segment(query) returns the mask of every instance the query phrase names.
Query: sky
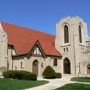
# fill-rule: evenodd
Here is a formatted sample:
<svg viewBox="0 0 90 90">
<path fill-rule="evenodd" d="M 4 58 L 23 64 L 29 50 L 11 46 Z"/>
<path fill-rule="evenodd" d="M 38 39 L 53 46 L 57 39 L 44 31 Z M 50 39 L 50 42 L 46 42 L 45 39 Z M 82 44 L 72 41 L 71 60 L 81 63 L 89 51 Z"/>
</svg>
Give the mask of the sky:
<svg viewBox="0 0 90 90">
<path fill-rule="evenodd" d="M 44 32 L 55 35 L 56 33 L 56 23 L 60 21 L 60 19 L 64 18 L 68 16 L 74 17 L 72 16 L 78 16 L 82 18 L 87 24 L 89 36 L 90 38 L 90 0 L 0 0 L 0 21 L 2 21 L 14 24 L 25 27 L 30 28 Z"/>
</svg>

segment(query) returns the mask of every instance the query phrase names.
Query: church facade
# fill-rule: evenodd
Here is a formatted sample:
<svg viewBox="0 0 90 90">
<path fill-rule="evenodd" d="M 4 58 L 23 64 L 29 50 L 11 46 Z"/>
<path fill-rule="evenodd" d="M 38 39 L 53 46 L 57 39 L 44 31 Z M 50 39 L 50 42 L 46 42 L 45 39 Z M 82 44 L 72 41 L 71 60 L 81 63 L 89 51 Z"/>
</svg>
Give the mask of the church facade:
<svg viewBox="0 0 90 90">
<path fill-rule="evenodd" d="M 40 77 L 42 77 L 42 73 L 45 68 L 49 65 L 57 72 L 63 73 L 61 74 L 63 75 L 67 75 L 67 74 L 75 76 L 78 76 L 79 73 L 84 74 L 90 74 L 90 65 L 88 61 L 86 63 L 86 59 L 88 59 L 85 54 L 82 53 L 87 49 L 87 44 L 89 41 L 89 39 L 87 35 L 87 25 L 80 17 L 76 16 L 77 17 L 67 17 L 60 20 L 56 25 L 56 36 L 31 29 L 15 25 L 4 22 L 0 22 L 0 51 L 1 49 L 0 56 L 0 73 L 2 76 L 3 71 L 8 70 L 24 70 L 29 71 L 34 73 Z"/>
</svg>

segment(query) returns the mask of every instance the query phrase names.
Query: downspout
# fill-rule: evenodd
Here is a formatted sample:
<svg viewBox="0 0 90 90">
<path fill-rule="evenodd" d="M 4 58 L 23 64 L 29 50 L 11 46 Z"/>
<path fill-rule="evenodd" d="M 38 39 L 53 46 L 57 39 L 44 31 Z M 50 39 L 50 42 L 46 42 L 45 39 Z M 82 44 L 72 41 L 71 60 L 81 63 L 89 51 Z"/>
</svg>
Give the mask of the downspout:
<svg viewBox="0 0 90 90">
<path fill-rule="evenodd" d="M 76 75 L 76 61 L 75 50 L 75 37 L 74 36 L 78 36 L 73 33 L 73 40 L 74 50 L 74 57 L 75 69 L 75 77 Z"/>
</svg>

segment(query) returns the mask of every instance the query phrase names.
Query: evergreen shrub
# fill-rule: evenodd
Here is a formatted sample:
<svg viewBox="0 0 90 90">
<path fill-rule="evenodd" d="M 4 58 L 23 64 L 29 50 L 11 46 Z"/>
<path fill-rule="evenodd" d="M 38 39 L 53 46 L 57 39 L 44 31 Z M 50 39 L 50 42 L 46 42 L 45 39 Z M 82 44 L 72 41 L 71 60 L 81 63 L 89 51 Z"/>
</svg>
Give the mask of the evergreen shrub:
<svg viewBox="0 0 90 90">
<path fill-rule="evenodd" d="M 57 72 L 56 73 L 56 78 L 61 78 L 62 76 L 62 74 Z"/>
<path fill-rule="evenodd" d="M 43 72 L 42 74 L 44 77 L 50 79 L 48 78 L 52 79 L 50 78 L 55 78 L 56 76 L 55 77 L 55 72 L 51 66 L 47 66 Z"/>
<path fill-rule="evenodd" d="M 4 78 L 9 78 L 23 80 L 37 80 L 37 75 L 33 73 L 27 71 L 19 70 L 7 70 L 9 71 L 5 71 L 4 74 L 3 72 Z"/>
<path fill-rule="evenodd" d="M 57 78 L 61 78 L 62 76 L 62 74 L 54 71 L 52 67 L 51 66 L 47 66 L 43 72 L 42 74 L 44 77 L 45 78 L 50 79 Z"/>
</svg>

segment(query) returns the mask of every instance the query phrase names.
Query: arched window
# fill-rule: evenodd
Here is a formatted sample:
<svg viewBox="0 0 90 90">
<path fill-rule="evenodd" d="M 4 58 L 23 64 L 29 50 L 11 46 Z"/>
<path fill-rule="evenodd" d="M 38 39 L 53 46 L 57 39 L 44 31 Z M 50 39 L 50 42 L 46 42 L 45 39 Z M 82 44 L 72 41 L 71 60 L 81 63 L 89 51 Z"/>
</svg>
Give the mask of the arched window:
<svg viewBox="0 0 90 90">
<path fill-rule="evenodd" d="M 53 61 L 54 66 L 57 66 L 57 59 L 54 59 L 54 63 Z"/>
<path fill-rule="evenodd" d="M 81 25 L 79 25 L 79 42 L 82 43 L 82 34 L 81 29 Z"/>
<path fill-rule="evenodd" d="M 69 42 L 69 38 L 68 27 L 66 24 L 64 27 L 64 43 L 68 43 Z"/>
</svg>

